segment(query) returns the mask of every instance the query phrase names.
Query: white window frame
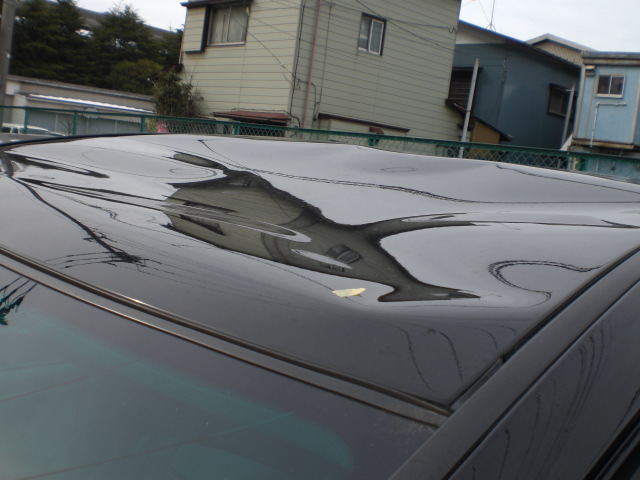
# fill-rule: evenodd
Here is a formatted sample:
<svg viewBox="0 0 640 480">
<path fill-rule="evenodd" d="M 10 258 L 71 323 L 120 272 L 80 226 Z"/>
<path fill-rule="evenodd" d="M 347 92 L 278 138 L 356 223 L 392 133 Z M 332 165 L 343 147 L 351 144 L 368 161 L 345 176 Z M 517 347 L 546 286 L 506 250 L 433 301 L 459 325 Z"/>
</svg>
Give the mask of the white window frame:
<svg viewBox="0 0 640 480">
<path fill-rule="evenodd" d="M 370 53 L 376 55 L 382 55 L 384 42 L 384 38 L 386 31 L 386 20 L 365 14 L 362 14 L 358 44 L 358 50 Z M 376 25 L 380 25 L 380 31 L 379 40 L 376 45 L 372 45 L 374 37 L 374 28 Z M 366 36 L 362 34 L 366 32 Z M 363 43 L 367 43 L 365 47 Z"/>
<path fill-rule="evenodd" d="M 624 94 L 624 90 L 626 79 L 624 74 L 598 74 L 596 82 L 596 95 L 599 97 L 608 97 L 621 98 Z M 614 78 L 622 78 L 622 87 L 620 93 L 611 93 L 611 86 L 612 88 Z M 609 77 L 607 93 L 600 93 L 598 92 L 600 85 L 601 79 L 604 79 L 605 77 Z"/>
<path fill-rule="evenodd" d="M 246 41 L 248 27 L 249 13 L 248 6 L 244 4 L 238 5 L 228 5 L 217 7 L 212 7 L 210 14 L 208 29 L 209 29 L 207 41 L 207 46 L 245 45 Z M 229 40 L 229 34 L 233 31 L 230 27 L 230 22 L 234 21 L 232 17 L 232 11 L 234 10 L 242 12 L 246 19 L 243 28 L 243 34 L 241 39 Z M 215 36 L 218 34 L 214 26 L 219 15 L 226 15 L 222 20 L 223 28 L 222 41 L 215 41 Z"/>
</svg>

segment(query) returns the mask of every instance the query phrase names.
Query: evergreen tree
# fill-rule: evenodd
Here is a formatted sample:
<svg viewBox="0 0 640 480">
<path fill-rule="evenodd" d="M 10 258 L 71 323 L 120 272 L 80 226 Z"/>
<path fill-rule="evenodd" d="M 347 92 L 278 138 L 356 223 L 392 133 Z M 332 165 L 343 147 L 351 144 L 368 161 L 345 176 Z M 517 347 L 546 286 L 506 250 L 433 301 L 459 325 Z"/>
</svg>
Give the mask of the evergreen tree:
<svg viewBox="0 0 640 480">
<path fill-rule="evenodd" d="M 93 28 L 93 41 L 96 57 L 100 59 L 100 64 L 97 69 L 100 71 L 101 87 L 112 88 L 109 77 L 113 68 L 122 62 L 135 62 L 145 59 L 158 63 L 159 57 L 157 48 L 149 29 L 130 5 L 113 7 L 101 20 L 99 25 Z"/>
<path fill-rule="evenodd" d="M 183 31 L 179 29 L 164 35 L 157 43 L 157 47 L 159 52 L 159 62 L 165 67 L 170 67 L 178 64 L 180 54 L 183 32 Z"/>
<path fill-rule="evenodd" d="M 89 84 L 93 75 L 92 71 L 93 63 L 89 58 L 90 31 L 85 24 L 74 0 L 57 0 L 54 9 L 56 16 L 56 23 L 61 40 L 59 44 L 58 61 L 61 66 L 60 80 L 70 83 L 83 84 Z"/>
<path fill-rule="evenodd" d="M 50 3 L 45 0 L 29 0 L 20 4 L 16 11 L 16 20 L 12 45 L 12 54 L 11 73 L 31 77 L 75 83 L 87 83 L 90 74 L 86 56 L 89 45 L 87 31 L 74 0 L 59 0 L 55 3 Z"/>
<path fill-rule="evenodd" d="M 159 38 L 153 35 L 151 29 L 145 25 L 134 9 L 128 5 L 114 7 L 104 15 L 99 24 L 92 29 L 86 26 L 74 0 L 58 0 L 54 3 L 44 0 L 24 0 L 17 8 L 12 50 L 11 73 L 24 76 L 150 94 L 151 83 L 148 79 L 165 68 L 176 64 L 179 58 L 181 35 L 180 31 L 168 33 Z"/>
<path fill-rule="evenodd" d="M 127 61 L 126 60 L 118 63 L 113 66 L 107 80 L 109 87 L 113 89 L 126 91 L 145 94 L 151 94 L 152 86 L 151 77 L 162 69 L 162 65 L 147 59 L 140 59 L 135 62 Z"/>
</svg>

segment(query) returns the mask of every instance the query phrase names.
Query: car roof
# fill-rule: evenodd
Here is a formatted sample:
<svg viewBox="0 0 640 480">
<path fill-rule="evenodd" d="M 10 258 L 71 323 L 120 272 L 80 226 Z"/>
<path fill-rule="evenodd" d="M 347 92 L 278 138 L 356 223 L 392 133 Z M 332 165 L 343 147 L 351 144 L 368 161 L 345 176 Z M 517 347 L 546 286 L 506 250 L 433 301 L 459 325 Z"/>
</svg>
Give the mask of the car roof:
<svg viewBox="0 0 640 480">
<path fill-rule="evenodd" d="M 401 154 L 355 146 L 187 135 L 137 136 L 69 139 L 8 145 L 2 151 L 4 166 L 0 181 L 1 212 L 2 246 L 91 284 L 183 318 L 220 337 L 247 345 L 294 363 L 385 392 L 401 395 L 447 410 L 500 365 L 503 360 L 582 291 L 640 247 L 640 186 L 580 175 L 491 162 Z"/>
</svg>

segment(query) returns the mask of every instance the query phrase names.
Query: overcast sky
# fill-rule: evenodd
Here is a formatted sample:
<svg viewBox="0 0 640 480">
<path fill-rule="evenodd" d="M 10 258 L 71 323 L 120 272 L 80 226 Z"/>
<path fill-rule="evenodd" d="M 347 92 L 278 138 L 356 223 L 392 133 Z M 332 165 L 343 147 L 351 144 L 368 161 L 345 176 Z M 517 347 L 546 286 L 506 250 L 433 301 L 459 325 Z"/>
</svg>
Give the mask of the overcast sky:
<svg viewBox="0 0 640 480">
<path fill-rule="evenodd" d="M 640 52 L 640 0 L 462 0 L 461 19 L 485 28 L 492 23 L 497 32 L 521 40 L 527 40 L 546 33 L 552 34 L 597 50 L 606 51 L 627 51 Z M 180 5 L 181 0 L 127 0 L 123 2 L 131 5 L 146 23 L 161 28 L 183 28 L 186 9 Z M 112 0 L 78 0 L 78 6 L 97 11 L 105 11 L 113 7 L 116 2 Z"/>
<path fill-rule="evenodd" d="M 640 52 L 640 0 L 462 0 L 461 19 L 485 28 L 490 25 L 493 9 L 493 24 L 497 32 L 522 40 L 527 40 L 548 33 L 552 34 L 597 50 L 606 51 L 627 51 Z"/>
</svg>

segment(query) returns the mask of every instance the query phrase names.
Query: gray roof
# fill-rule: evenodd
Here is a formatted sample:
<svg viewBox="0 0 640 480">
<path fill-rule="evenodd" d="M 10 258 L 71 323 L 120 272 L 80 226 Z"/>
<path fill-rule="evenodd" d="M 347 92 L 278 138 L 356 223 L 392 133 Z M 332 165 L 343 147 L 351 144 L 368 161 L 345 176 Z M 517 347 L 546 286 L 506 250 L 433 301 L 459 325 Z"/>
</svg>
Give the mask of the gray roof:
<svg viewBox="0 0 640 480">
<path fill-rule="evenodd" d="M 581 51 L 594 51 L 594 49 L 583 45 L 549 33 L 547 33 L 526 41 L 529 45 L 535 45 L 544 42 L 550 42 L 559 44 L 566 47 Z"/>
</svg>

